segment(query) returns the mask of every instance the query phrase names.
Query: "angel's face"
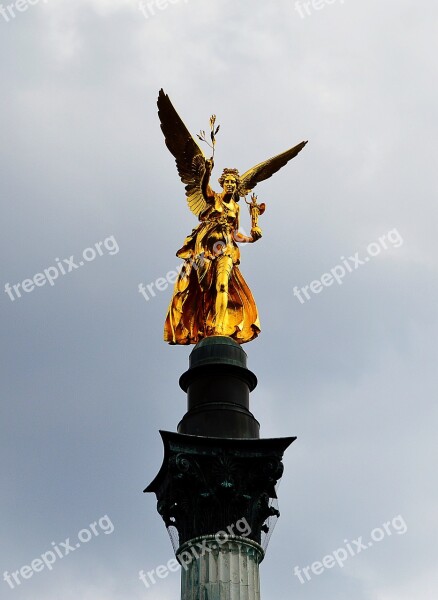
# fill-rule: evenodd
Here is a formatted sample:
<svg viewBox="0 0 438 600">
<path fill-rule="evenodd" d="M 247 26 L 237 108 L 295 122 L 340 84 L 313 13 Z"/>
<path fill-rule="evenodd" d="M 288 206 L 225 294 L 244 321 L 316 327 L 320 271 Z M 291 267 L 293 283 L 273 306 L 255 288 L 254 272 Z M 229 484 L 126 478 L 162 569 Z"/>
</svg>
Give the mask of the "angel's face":
<svg viewBox="0 0 438 600">
<path fill-rule="evenodd" d="M 236 179 L 232 176 L 231 175 L 227 175 L 223 183 L 223 188 L 225 193 L 228 194 L 232 194 L 236 191 L 237 187 L 237 183 Z"/>
</svg>

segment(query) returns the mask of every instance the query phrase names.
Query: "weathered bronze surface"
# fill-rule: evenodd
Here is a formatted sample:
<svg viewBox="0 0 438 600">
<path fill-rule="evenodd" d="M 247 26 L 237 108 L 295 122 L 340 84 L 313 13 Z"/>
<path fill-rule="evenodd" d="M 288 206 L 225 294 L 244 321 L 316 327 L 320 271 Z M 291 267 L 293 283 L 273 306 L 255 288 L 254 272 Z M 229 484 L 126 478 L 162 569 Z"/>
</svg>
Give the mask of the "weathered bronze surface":
<svg viewBox="0 0 438 600">
<path fill-rule="evenodd" d="M 272 506 L 272 500 L 277 498 L 275 487 L 283 472 L 282 458 L 285 451 L 296 437 L 266 439 L 227 439 L 159 431 L 163 440 L 165 453 L 161 470 L 144 491 L 156 493 L 157 499 L 157 509 L 167 527 L 176 527 L 180 545 L 200 535 L 211 535 L 219 531 L 226 531 L 227 526 L 245 517 L 250 527 L 249 539 L 261 544 L 262 532 L 269 533 L 269 517 L 279 517 L 279 511 Z"/>
<path fill-rule="evenodd" d="M 219 126 L 215 127 L 215 114 L 210 119 L 210 136 L 211 144 L 207 141 L 205 132 L 201 131 L 198 137 L 212 148 L 213 156 L 208 160 L 175 110 L 168 96 L 160 89 L 158 100 L 158 112 L 167 147 L 175 158 L 179 175 L 184 184 L 189 208 L 198 218 L 200 223 L 185 240 L 177 254 L 184 262 L 174 289 L 164 326 L 164 340 L 172 344 L 195 344 L 203 338 L 215 335 L 229 336 L 239 343 L 251 341 L 260 333 L 260 326 L 257 308 L 252 294 L 239 269 L 240 259 L 239 243 L 252 243 L 262 238 L 262 232 L 258 225 L 258 218 L 265 210 L 265 204 L 257 205 L 257 196 L 253 195 L 248 203 L 251 219 L 251 232 L 249 237 L 239 231 L 239 198 L 249 195 L 258 183 L 270 177 L 301 151 L 308 142 L 304 141 L 294 147 L 259 164 L 240 175 L 237 169 L 224 169 L 219 181 L 223 192 L 214 192 L 210 186 L 210 178 L 214 163 L 214 153 Z"/>
</svg>

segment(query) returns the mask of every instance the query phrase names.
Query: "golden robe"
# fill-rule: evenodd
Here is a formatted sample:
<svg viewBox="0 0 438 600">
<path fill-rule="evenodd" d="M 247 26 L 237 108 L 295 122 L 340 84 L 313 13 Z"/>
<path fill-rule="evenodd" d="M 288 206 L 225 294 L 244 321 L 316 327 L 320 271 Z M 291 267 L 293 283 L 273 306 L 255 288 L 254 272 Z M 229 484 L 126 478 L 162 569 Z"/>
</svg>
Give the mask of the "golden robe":
<svg viewBox="0 0 438 600">
<path fill-rule="evenodd" d="M 216 317 L 215 313 L 216 291 L 216 271 L 221 256 L 229 256 L 232 260 L 232 268 L 229 276 L 227 309 L 220 335 L 229 336 L 239 343 L 244 343 L 256 338 L 260 331 L 260 326 L 257 309 L 253 296 L 239 269 L 240 251 L 236 242 L 239 223 L 239 205 L 233 200 L 227 203 L 222 200 L 222 194 L 215 194 L 209 206 L 199 215 L 200 223 L 185 240 L 181 249 L 177 251 L 177 256 L 185 260 L 175 285 L 164 327 L 164 340 L 172 344 L 195 344 L 204 337 L 215 335 Z"/>
</svg>

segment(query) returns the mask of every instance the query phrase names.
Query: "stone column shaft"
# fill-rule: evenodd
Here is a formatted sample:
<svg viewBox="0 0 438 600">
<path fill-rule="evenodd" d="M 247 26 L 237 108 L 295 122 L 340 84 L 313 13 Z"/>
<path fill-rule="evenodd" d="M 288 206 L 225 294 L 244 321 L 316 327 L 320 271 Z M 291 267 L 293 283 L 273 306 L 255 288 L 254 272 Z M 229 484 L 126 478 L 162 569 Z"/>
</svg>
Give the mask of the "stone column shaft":
<svg viewBox="0 0 438 600">
<path fill-rule="evenodd" d="M 260 600 L 259 564 L 263 558 L 264 553 L 260 545 L 244 537 L 230 536 L 223 538 L 216 536 L 201 536 L 182 545 L 177 552 L 177 556 L 182 565 L 181 592 L 181 600 Z"/>
</svg>

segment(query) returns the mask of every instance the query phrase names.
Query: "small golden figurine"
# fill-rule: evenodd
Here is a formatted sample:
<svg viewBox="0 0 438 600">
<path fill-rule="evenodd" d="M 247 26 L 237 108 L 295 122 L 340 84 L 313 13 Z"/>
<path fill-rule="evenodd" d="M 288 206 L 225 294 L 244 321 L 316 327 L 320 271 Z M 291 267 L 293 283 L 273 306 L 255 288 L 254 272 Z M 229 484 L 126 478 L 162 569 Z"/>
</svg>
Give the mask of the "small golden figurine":
<svg viewBox="0 0 438 600">
<path fill-rule="evenodd" d="M 249 207 L 250 217 L 251 215 L 251 223 L 252 229 L 258 228 L 258 217 L 264 213 L 266 207 L 264 203 L 257 205 L 257 196 L 253 193 L 251 197 L 251 202 L 248 202 L 245 197 L 245 201 Z"/>
<path fill-rule="evenodd" d="M 203 130 L 197 137 L 212 148 L 212 157 L 207 159 L 199 146 L 189 132 L 174 108 L 168 96 L 160 89 L 158 100 L 158 114 L 167 147 L 175 158 L 179 176 L 184 184 L 189 208 L 198 218 L 200 223 L 185 240 L 177 254 L 184 262 L 174 289 L 164 326 L 164 340 L 172 344 L 195 344 L 205 337 L 216 335 L 229 336 L 239 343 L 251 341 L 260 333 L 260 326 L 257 309 L 253 296 L 239 269 L 240 259 L 239 243 L 253 243 L 262 237 L 262 232 L 258 225 L 258 219 L 265 209 L 265 204 L 257 205 L 257 196 L 253 195 L 248 203 L 251 217 L 251 235 L 247 236 L 239 232 L 239 199 L 250 194 L 256 185 L 276 172 L 303 149 L 307 142 L 303 141 L 296 146 L 259 164 L 240 175 L 237 169 L 225 168 L 218 181 L 222 188 L 222 193 L 215 193 L 210 186 L 210 178 L 214 163 L 215 144 L 219 126 L 215 128 L 216 116 L 210 118 L 210 145 Z"/>
</svg>

